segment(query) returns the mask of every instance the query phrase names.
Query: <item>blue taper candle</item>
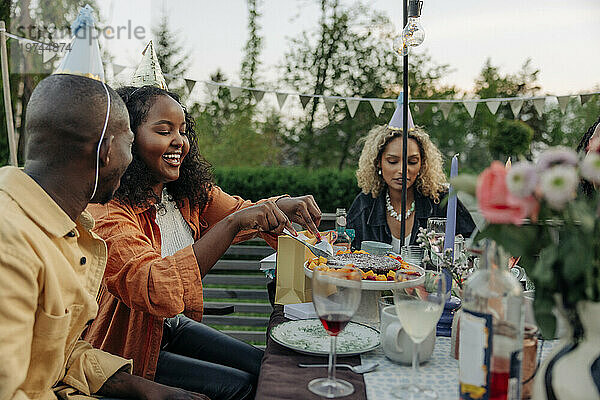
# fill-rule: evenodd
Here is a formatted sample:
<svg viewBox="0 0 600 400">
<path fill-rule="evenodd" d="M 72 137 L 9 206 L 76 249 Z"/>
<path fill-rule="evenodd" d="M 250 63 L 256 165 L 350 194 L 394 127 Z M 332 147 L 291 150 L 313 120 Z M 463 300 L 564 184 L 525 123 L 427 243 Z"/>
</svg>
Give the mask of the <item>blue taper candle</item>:
<svg viewBox="0 0 600 400">
<path fill-rule="evenodd" d="M 444 244 L 444 250 L 449 249 L 452 251 L 453 257 L 456 226 L 457 197 L 453 189 L 450 185 L 449 200 L 448 198 L 446 221 L 445 239 Z M 453 156 L 451 163 L 451 168 L 450 177 L 451 179 L 457 176 L 458 170 L 458 154 Z"/>
</svg>

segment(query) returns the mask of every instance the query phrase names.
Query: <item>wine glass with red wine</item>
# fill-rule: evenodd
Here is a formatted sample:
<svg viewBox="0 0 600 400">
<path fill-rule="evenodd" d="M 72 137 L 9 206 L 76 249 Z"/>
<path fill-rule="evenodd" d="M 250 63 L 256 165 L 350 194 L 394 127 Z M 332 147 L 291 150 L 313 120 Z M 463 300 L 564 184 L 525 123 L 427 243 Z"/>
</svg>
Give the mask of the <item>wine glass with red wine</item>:
<svg viewBox="0 0 600 400">
<path fill-rule="evenodd" d="M 312 279 L 312 296 L 316 312 L 331 339 L 331 347 L 329 355 L 328 377 L 315 379 L 309 382 L 308 388 L 311 392 L 326 398 L 335 398 L 345 396 L 354 392 L 353 384 L 335 377 L 336 347 L 336 339 L 338 335 L 345 327 L 357 310 L 360 302 L 361 294 L 361 281 L 362 277 L 360 271 L 353 267 L 348 266 L 338 268 L 326 267 L 314 268 Z"/>
</svg>

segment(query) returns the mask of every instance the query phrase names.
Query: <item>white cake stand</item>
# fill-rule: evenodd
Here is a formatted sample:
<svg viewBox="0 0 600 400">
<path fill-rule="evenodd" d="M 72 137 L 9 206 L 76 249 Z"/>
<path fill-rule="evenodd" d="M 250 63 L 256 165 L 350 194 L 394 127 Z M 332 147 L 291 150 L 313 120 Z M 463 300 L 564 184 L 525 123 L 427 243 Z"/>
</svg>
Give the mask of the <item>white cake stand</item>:
<svg viewBox="0 0 600 400">
<path fill-rule="evenodd" d="M 421 267 L 412 264 L 408 264 L 422 275 L 420 277 L 402 282 L 362 280 L 362 285 L 361 302 L 357 311 L 352 320 L 353 321 L 367 325 L 379 330 L 380 321 L 378 301 L 383 291 L 398 288 L 408 288 L 417 286 L 423 283 L 425 279 L 425 270 Z M 309 260 L 304 265 L 304 270 L 305 274 L 308 278 L 312 278 L 312 271 L 308 267 Z"/>
</svg>

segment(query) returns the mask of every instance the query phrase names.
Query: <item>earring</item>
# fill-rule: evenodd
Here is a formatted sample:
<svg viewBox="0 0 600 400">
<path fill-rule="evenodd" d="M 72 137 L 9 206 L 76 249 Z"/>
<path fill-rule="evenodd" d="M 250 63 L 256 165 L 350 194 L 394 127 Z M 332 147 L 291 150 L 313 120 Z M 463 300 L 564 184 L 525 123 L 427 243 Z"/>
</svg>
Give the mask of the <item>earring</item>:
<svg viewBox="0 0 600 400">
<path fill-rule="evenodd" d="M 382 171 L 380 168 L 378 171 L 378 175 L 382 176 L 380 175 L 382 175 Z"/>
</svg>

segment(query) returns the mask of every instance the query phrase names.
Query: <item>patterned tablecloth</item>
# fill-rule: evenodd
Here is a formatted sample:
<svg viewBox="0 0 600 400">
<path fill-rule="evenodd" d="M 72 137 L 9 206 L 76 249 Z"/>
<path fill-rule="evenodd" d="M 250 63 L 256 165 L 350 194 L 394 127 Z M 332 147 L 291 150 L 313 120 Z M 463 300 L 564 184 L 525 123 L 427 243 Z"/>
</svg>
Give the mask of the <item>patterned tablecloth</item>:
<svg viewBox="0 0 600 400">
<path fill-rule="evenodd" d="M 428 386 L 436 390 L 440 400 L 453 399 L 458 399 L 458 361 L 450 356 L 450 337 L 437 337 L 432 358 L 427 362 L 420 365 L 419 375 L 415 379 L 417 385 Z M 386 358 L 381 347 L 361 355 L 361 363 L 378 362 L 379 366 L 376 370 L 363 375 L 367 394 L 367 400 L 397 400 L 392 393 L 392 388 L 399 385 L 411 383 L 411 367 L 398 364 Z M 550 352 L 553 346 L 558 341 L 545 341 L 542 351 L 542 359 Z"/>
</svg>

